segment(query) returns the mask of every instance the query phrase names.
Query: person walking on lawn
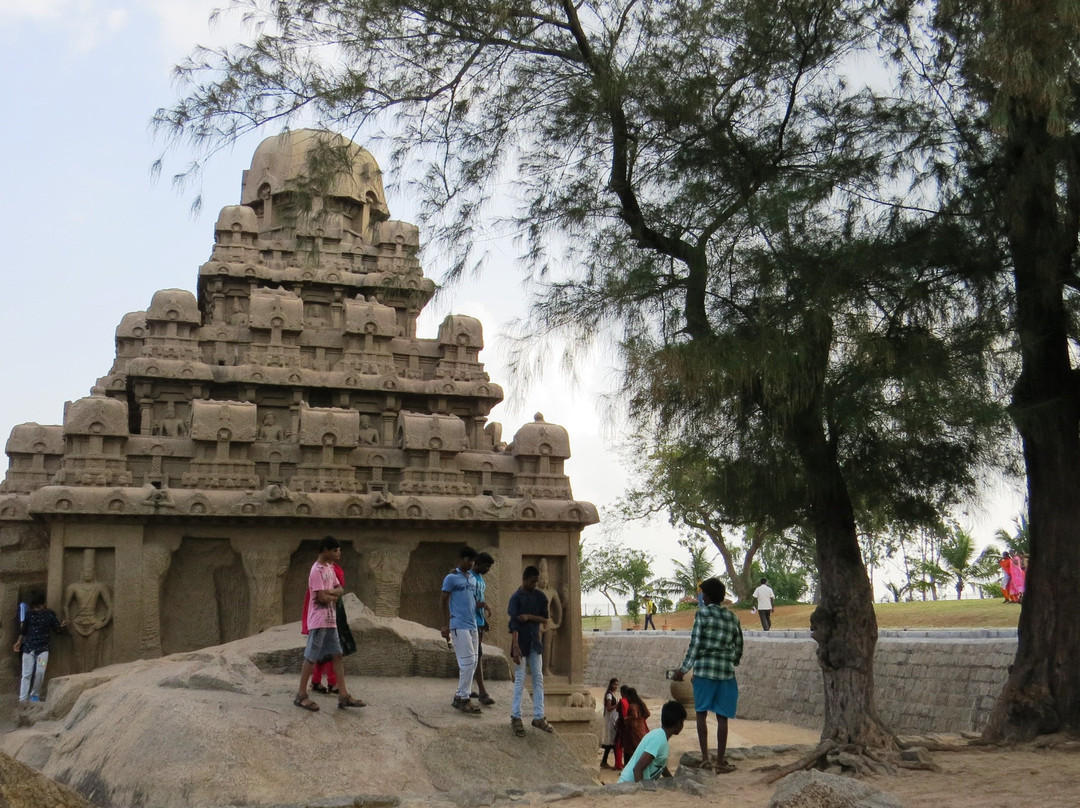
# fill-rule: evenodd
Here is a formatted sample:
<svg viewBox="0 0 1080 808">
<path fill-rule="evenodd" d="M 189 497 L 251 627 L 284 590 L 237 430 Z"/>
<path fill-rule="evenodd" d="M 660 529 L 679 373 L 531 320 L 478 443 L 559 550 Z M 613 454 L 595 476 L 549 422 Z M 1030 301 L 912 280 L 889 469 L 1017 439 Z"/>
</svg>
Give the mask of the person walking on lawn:
<svg viewBox="0 0 1080 808">
<path fill-rule="evenodd" d="M 476 615 L 476 579 L 471 573 L 478 554 L 473 548 L 466 546 L 459 551 L 457 567 L 444 578 L 440 596 L 440 608 L 445 620 L 441 636 L 452 642 L 459 668 L 459 683 L 451 706 L 467 714 L 478 715 L 482 710 L 470 698 L 471 687 L 478 660 L 478 637 Z"/>
<path fill-rule="evenodd" d="M 554 729 L 546 720 L 544 703 L 542 642 L 539 628 L 549 620 L 547 596 L 537 588 L 540 576 L 539 568 L 530 565 L 524 568 L 521 586 L 511 597 L 508 604 L 509 628 L 511 635 L 511 658 L 515 666 L 514 686 L 511 710 L 511 724 L 515 735 L 522 738 L 525 734 L 521 714 L 526 668 L 527 663 L 532 675 L 533 707 L 532 726 L 548 733 L 553 733 Z"/>
<path fill-rule="evenodd" d="M 752 595 L 756 600 L 756 607 L 763 631 L 770 631 L 771 627 L 771 617 L 775 595 L 774 591 L 768 585 L 767 577 L 760 578 L 760 584 L 754 591 Z"/>
<path fill-rule="evenodd" d="M 722 605 L 726 592 L 724 585 L 718 578 L 711 578 L 701 582 L 701 590 L 706 605 L 697 611 L 687 652 L 682 664 L 672 677 L 676 681 L 682 681 L 686 673 L 693 669 L 693 690 L 702 768 L 708 767 L 710 760 L 708 749 L 708 713 L 715 713 L 717 718 L 717 755 L 714 771 L 719 774 L 734 771 L 736 767 L 725 760 L 728 734 L 728 720 L 735 716 L 738 697 L 738 690 L 734 669 L 740 662 L 743 650 L 743 635 L 738 618 Z"/>
<path fill-rule="evenodd" d="M 656 630 L 654 619 L 657 612 L 657 607 L 651 596 L 647 596 L 644 601 L 645 615 L 644 630 L 651 629 Z"/>
</svg>

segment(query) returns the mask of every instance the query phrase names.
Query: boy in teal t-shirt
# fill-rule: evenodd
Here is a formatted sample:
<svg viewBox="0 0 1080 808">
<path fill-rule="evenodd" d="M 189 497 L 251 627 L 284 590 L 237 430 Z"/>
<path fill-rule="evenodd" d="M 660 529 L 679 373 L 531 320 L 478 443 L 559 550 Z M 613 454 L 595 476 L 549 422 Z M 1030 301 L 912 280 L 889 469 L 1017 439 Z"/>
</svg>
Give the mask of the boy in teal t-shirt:
<svg viewBox="0 0 1080 808">
<path fill-rule="evenodd" d="M 644 736 L 633 755 L 623 769 L 618 782 L 637 782 L 671 776 L 667 763 L 669 755 L 669 738 L 682 732 L 687 715 L 685 707 L 677 701 L 669 701 L 663 707 L 661 713 L 661 728 L 653 730 Z"/>
</svg>

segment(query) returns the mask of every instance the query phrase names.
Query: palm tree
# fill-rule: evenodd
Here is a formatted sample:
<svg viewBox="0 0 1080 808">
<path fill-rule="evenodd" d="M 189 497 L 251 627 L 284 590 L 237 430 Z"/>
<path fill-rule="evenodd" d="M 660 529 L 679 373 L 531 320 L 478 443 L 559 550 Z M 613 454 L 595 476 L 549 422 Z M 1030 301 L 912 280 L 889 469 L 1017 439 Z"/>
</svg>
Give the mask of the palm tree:
<svg viewBox="0 0 1080 808">
<path fill-rule="evenodd" d="M 674 573 L 670 578 L 657 583 L 658 590 L 673 596 L 696 598 L 697 585 L 702 581 L 714 575 L 714 564 L 707 558 L 708 546 L 700 536 L 695 535 L 678 540 L 678 544 L 690 554 L 686 562 L 673 559 Z"/>
<path fill-rule="evenodd" d="M 961 599 L 962 594 L 966 581 L 981 577 L 978 562 L 975 558 L 976 551 L 974 538 L 966 531 L 958 525 L 952 524 L 947 529 L 947 533 L 941 543 L 939 551 L 941 560 L 946 572 L 954 576 L 957 599 Z"/>
<path fill-rule="evenodd" d="M 996 531 L 995 538 L 1002 543 L 1011 551 L 1021 551 L 1025 556 L 1030 555 L 1030 527 L 1026 515 L 1021 513 L 1014 521 L 1012 534 L 1002 528 Z"/>
<path fill-rule="evenodd" d="M 885 584 L 887 589 L 894 598 L 894 602 L 899 603 L 904 595 L 909 589 L 909 584 L 906 583 L 898 585 L 890 581 Z"/>
</svg>

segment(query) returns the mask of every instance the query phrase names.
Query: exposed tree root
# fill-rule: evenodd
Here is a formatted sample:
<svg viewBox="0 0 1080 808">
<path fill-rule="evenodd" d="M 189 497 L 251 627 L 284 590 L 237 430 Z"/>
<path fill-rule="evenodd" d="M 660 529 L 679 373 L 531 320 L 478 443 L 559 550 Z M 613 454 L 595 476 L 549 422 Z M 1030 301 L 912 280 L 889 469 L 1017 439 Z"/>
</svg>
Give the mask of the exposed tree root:
<svg viewBox="0 0 1080 808">
<path fill-rule="evenodd" d="M 1033 741 L 1032 745 L 1036 748 L 1041 749 L 1048 748 L 1063 751 L 1080 751 L 1080 738 L 1075 734 L 1062 732 L 1053 734 L 1040 736 Z"/>
<path fill-rule="evenodd" d="M 933 752 L 957 752 L 968 751 L 973 741 L 963 739 L 960 743 L 945 741 L 932 736 L 898 736 L 895 741 L 901 750 L 907 749 L 920 748 Z"/>
<path fill-rule="evenodd" d="M 813 768 L 820 768 L 819 763 L 830 752 L 837 748 L 836 742 L 830 739 L 822 742 L 807 754 L 787 766 L 780 767 L 768 774 L 758 782 L 762 784 L 771 784 L 793 772 Z"/>
<path fill-rule="evenodd" d="M 897 767 L 912 768 L 934 768 L 935 764 L 927 759 L 925 749 L 920 750 L 918 755 L 909 755 L 905 752 L 899 755 L 892 749 L 876 749 L 864 745 L 850 744 L 841 745 L 831 739 L 822 742 L 807 754 L 790 764 L 770 770 L 758 783 L 770 784 L 796 771 L 815 769 L 851 776 L 863 776 L 879 774 L 895 774 Z M 904 755 L 913 759 L 903 760 Z"/>
</svg>

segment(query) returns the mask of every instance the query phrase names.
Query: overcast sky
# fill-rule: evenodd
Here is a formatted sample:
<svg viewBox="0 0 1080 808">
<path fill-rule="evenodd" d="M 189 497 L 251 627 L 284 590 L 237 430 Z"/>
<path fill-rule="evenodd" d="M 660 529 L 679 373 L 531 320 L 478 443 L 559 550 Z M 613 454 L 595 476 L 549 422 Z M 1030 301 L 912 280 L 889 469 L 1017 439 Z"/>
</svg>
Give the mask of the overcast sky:
<svg viewBox="0 0 1080 808">
<path fill-rule="evenodd" d="M 149 169 L 165 145 L 153 140 L 148 123 L 155 109 L 176 98 L 169 71 L 194 45 L 234 40 L 243 31 L 235 14 L 226 16 L 212 29 L 207 17 L 223 0 L 0 0 L 0 69 L 6 125 L 0 129 L 0 151 L 5 158 L 0 199 L 0 227 L 6 252 L 0 308 L 0 440 L 21 422 L 61 424 L 64 401 L 86 396 L 97 378 L 108 373 L 114 354 L 114 330 L 126 312 L 146 309 L 155 290 L 175 287 L 194 291 L 199 265 L 209 258 L 217 210 L 239 201 L 241 175 L 261 137 L 252 137 L 213 159 L 196 188 L 178 194 L 167 179 L 191 156 L 171 151 L 164 178 L 154 183 Z M 618 426 L 606 416 L 597 396 L 611 387 L 610 366 L 600 356 L 581 384 L 574 386 L 553 370 L 521 398 L 498 406 L 490 418 L 502 422 L 507 439 L 537 411 L 570 430 L 573 457 L 568 465 L 575 496 L 604 508 L 622 493 L 628 476 L 610 447 L 619 442 Z M 493 380 L 510 389 L 501 334 L 510 320 L 524 314 L 524 298 L 511 250 L 495 244 L 485 275 L 438 299 L 421 320 L 421 337 L 434 337 L 441 318 L 451 312 L 479 317 L 484 324 L 486 349 L 481 355 Z M 680 553 L 674 532 L 659 522 L 622 530 L 621 541 L 655 554 L 657 574 L 669 574 L 671 557 Z M 1016 494 L 1000 489 L 962 518 L 985 540 L 998 527 L 1006 527 L 1019 506 Z M 400 191 L 388 190 L 391 217 L 416 222 L 415 211 Z M 194 218 L 189 209 L 195 193 L 203 195 L 204 211 Z M 608 608 L 601 597 L 588 597 L 585 611 Z M 602 525 L 587 530 L 589 541 L 600 541 Z M 381 165 L 387 162 L 377 148 L 371 148 Z M 429 252 L 424 265 L 436 264 Z"/>
</svg>

